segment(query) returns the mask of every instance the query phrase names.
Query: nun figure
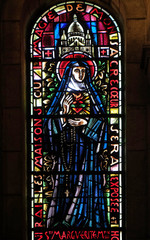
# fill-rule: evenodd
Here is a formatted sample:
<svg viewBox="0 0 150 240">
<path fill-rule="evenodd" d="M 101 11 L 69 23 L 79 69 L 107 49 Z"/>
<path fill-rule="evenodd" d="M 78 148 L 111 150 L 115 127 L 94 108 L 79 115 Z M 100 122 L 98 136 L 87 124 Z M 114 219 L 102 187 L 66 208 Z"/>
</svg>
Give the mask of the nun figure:
<svg viewBox="0 0 150 240">
<path fill-rule="evenodd" d="M 107 137 L 107 128 L 106 121 L 104 116 L 105 112 L 100 98 L 93 85 L 90 71 L 90 67 L 86 61 L 74 61 L 69 63 L 65 69 L 61 83 L 54 99 L 47 113 L 47 118 L 45 121 L 45 135 L 47 135 L 48 148 L 49 154 L 56 156 L 56 160 L 52 167 L 53 189 L 53 195 L 50 202 L 47 214 L 47 227 L 52 229 L 77 228 L 104 228 L 108 227 L 106 213 L 106 209 L 103 192 L 105 181 L 105 175 L 101 171 L 101 157 L 102 153 L 107 147 L 106 143 Z"/>
</svg>

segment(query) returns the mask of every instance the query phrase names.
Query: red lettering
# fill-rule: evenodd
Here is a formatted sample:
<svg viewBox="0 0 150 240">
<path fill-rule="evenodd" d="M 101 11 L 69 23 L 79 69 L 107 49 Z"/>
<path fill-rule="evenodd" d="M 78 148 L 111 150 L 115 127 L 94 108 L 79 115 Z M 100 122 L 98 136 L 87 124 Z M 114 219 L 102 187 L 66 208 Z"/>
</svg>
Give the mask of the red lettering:
<svg viewBox="0 0 150 240">
<path fill-rule="evenodd" d="M 36 147 L 42 146 L 42 144 L 35 144 L 35 148 Z"/>
<path fill-rule="evenodd" d="M 114 206 L 119 207 L 119 203 L 111 202 L 111 206 L 113 206 L 116 207 Z"/>
<path fill-rule="evenodd" d="M 36 240 L 41 240 L 43 237 L 43 233 L 35 233 L 35 236 Z"/>
<path fill-rule="evenodd" d="M 42 168 L 42 166 L 39 162 L 41 158 L 41 156 L 36 156 L 35 159 L 35 165 L 39 167 L 40 168 Z"/>
<path fill-rule="evenodd" d="M 113 60 L 113 61 L 110 62 L 110 66 L 111 68 L 113 63 L 114 64 L 118 65 L 118 61 Z"/>
<path fill-rule="evenodd" d="M 119 240 L 119 231 L 111 231 L 111 240 Z"/>
<path fill-rule="evenodd" d="M 67 239 L 72 239 L 71 234 L 70 236 L 70 231 L 67 231 Z"/>
<path fill-rule="evenodd" d="M 50 13 L 49 11 L 47 15 L 49 20 L 51 20 L 55 18 L 56 16 L 57 15 L 54 16 L 52 12 L 51 10 Z"/>
<path fill-rule="evenodd" d="M 33 42 L 34 48 L 37 48 L 38 47 L 38 43 L 41 42 L 41 39 L 39 39 Z"/>
<path fill-rule="evenodd" d="M 103 16 L 104 13 L 102 12 L 100 12 L 96 9 L 98 8 L 95 8 L 89 13 L 94 15 L 96 13 L 97 16 L 96 17 L 100 19 L 98 20 L 101 20 Z"/>
<path fill-rule="evenodd" d="M 36 222 L 35 225 L 35 227 L 43 227 L 42 224 L 42 220 L 40 223 Z"/>
<path fill-rule="evenodd" d="M 108 26 L 107 30 L 110 30 L 110 34 L 116 33 L 116 30 L 114 25 L 109 27 Z"/>
<path fill-rule="evenodd" d="M 33 120 L 37 122 L 35 124 L 34 122 L 34 126 L 42 126 L 42 119 L 35 119 Z"/>
<path fill-rule="evenodd" d="M 114 187 L 119 187 L 119 181 L 113 182 L 111 180 L 111 187 L 116 186 Z"/>
<path fill-rule="evenodd" d="M 111 197 L 118 197 L 119 195 L 118 191 L 119 193 L 119 189 L 117 188 L 112 188 L 110 189 L 114 192 L 111 193 Z"/>
<path fill-rule="evenodd" d="M 103 231 L 99 231 L 98 234 L 98 238 L 100 234 L 103 240 L 104 236 L 104 235 Z"/>
<path fill-rule="evenodd" d="M 111 99 L 110 102 L 110 108 L 116 107 L 120 106 L 119 105 L 118 99 Z M 118 102 L 115 102 L 116 101 Z"/>
<path fill-rule="evenodd" d="M 111 212 L 119 212 L 119 209 L 115 208 L 111 208 Z"/>
<path fill-rule="evenodd" d="M 118 88 L 116 87 L 111 87 L 111 90 L 118 90 Z"/>
<path fill-rule="evenodd" d="M 39 138 L 34 138 L 34 141 L 40 141 L 38 142 L 42 143 L 42 138 L 41 137 Z"/>
<path fill-rule="evenodd" d="M 117 80 L 110 80 L 110 84 L 112 87 L 113 83 L 116 84 L 114 83 L 118 84 L 120 82 Z"/>
<path fill-rule="evenodd" d="M 111 71 L 110 76 L 114 75 L 115 76 L 119 75 L 118 74 L 118 69 L 110 69 L 110 73 Z"/>
<path fill-rule="evenodd" d="M 35 213 L 35 217 L 36 216 L 42 219 L 42 212 L 43 210 L 42 209 L 40 210 L 39 211 Z"/>
<path fill-rule="evenodd" d="M 42 155 L 42 148 L 38 148 L 40 149 L 36 149 L 35 152 L 36 153 L 40 155 Z"/>
<path fill-rule="evenodd" d="M 114 202 L 116 201 L 119 202 L 119 199 L 117 198 L 113 199 L 109 199 Z"/>
<path fill-rule="evenodd" d="M 34 134 L 39 135 L 42 133 L 42 129 L 41 128 L 37 128 L 34 130 Z"/>
<path fill-rule="evenodd" d="M 118 180 L 118 177 L 111 177 L 111 180 L 109 181 Z"/>
<path fill-rule="evenodd" d="M 36 52 L 39 54 L 41 54 L 41 52 L 38 48 L 38 43 L 42 40 L 40 39 L 37 40 L 33 42 L 34 50 Z"/>
<path fill-rule="evenodd" d="M 76 236 L 77 240 L 78 238 L 79 240 L 80 232 L 79 233 L 75 232 L 75 234 L 74 239 L 73 237 L 72 233 L 73 235 L 73 230 L 71 233 L 72 240 L 73 238 L 74 240 Z"/>
<path fill-rule="evenodd" d="M 111 25 L 112 21 L 111 22 L 110 18 L 105 18 L 103 22 L 104 24 L 108 26 Z"/>
<path fill-rule="evenodd" d="M 42 63 L 40 62 L 35 62 L 33 66 L 33 69 L 40 69 L 42 65 Z"/>
<path fill-rule="evenodd" d="M 47 25 L 47 23 L 41 20 L 38 24 L 38 27 L 41 29 L 45 29 Z"/>
<path fill-rule="evenodd" d="M 112 236 L 116 235 L 114 236 L 119 236 L 119 231 L 113 231 L 111 232 Z"/>
<path fill-rule="evenodd" d="M 38 36 L 42 37 L 43 31 L 44 30 L 35 30 L 35 32 Z"/>
<path fill-rule="evenodd" d="M 118 91 L 112 91 L 110 94 L 110 98 L 119 98 L 118 93 Z"/>
<path fill-rule="evenodd" d="M 55 230 L 54 233 L 51 239 L 55 239 L 54 238 L 55 235 L 59 235 L 60 240 L 61 239 L 60 232 L 58 231 L 56 232 Z"/>
<path fill-rule="evenodd" d="M 38 115 L 41 115 L 42 113 L 42 109 L 38 108 L 36 108 L 38 109 L 34 108 L 34 111 L 38 111 Z"/>
<path fill-rule="evenodd" d="M 47 240 L 49 240 L 48 232 L 45 232 L 45 236 L 47 237 Z"/>
<path fill-rule="evenodd" d="M 91 239 L 92 238 L 96 239 L 97 238 L 96 233 L 95 231 L 92 231 L 91 235 Z"/>
</svg>

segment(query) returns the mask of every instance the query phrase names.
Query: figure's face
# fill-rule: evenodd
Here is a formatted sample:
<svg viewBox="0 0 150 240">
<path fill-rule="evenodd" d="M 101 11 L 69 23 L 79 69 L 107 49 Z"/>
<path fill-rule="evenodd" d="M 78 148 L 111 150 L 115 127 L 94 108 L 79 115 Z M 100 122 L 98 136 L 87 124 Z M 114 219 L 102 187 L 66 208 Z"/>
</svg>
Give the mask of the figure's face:
<svg viewBox="0 0 150 240">
<path fill-rule="evenodd" d="M 77 67 L 74 67 L 72 71 L 72 73 L 76 81 L 80 82 L 84 81 L 86 69 L 85 67 L 79 67 L 81 66 Z"/>
</svg>

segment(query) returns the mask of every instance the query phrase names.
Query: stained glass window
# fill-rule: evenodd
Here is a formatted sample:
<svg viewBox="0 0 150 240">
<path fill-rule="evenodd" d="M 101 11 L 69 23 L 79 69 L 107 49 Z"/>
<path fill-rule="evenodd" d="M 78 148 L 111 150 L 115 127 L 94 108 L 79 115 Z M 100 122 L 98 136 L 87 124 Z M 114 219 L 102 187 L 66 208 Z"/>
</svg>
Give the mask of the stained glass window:
<svg viewBox="0 0 150 240">
<path fill-rule="evenodd" d="M 28 125 L 30 129 L 29 144 L 28 150 L 29 152 L 28 167 L 30 174 L 29 180 L 30 184 L 29 194 L 29 205 L 30 211 L 29 215 L 30 223 L 29 239 L 33 240 L 46 239 L 101 239 L 120 240 L 124 239 L 123 194 L 123 171 L 124 167 L 123 150 L 123 114 L 122 65 L 122 50 L 120 29 L 115 19 L 103 8 L 94 4 L 80 1 L 70 1 L 55 5 L 42 14 L 36 22 L 33 27 L 30 39 L 30 115 Z"/>
</svg>

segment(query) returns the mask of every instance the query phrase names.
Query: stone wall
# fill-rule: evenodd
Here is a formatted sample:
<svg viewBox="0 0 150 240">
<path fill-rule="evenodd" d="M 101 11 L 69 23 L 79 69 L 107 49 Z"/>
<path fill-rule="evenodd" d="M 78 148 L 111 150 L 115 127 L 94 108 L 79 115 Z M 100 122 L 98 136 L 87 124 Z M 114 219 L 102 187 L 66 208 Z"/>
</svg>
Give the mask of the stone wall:
<svg viewBox="0 0 150 240">
<path fill-rule="evenodd" d="M 63 2 L 58 0 L 53 1 L 49 0 L 0 0 L 1 16 L 1 58 L 0 62 L 1 68 L 1 84 L 0 91 L 1 95 L 0 108 L 1 117 L 0 120 L 1 126 L 0 130 L 1 136 L 1 158 L 2 167 L 0 168 L 1 174 L 1 184 L 2 194 L 0 199 L 2 208 L 0 207 L 2 219 L 1 232 L 0 240 L 26 240 L 27 226 L 27 216 L 26 175 L 27 171 L 26 164 L 27 160 L 26 153 L 26 73 L 26 29 L 32 18 L 40 8 L 44 10 L 55 2 Z M 111 12 L 114 12 L 123 29 L 125 52 L 125 78 L 126 100 L 126 192 L 126 206 L 127 228 L 127 240 L 150 240 L 150 177 L 149 173 L 150 169 L 150 100 L 149 94 L 150 86 L 150 73 L 149 58 L 150 54 L 148 54 L 150 37 L 150 4 L 149 0 L 94 0 L 99 5 L 101 4 Z M 147 48 L 143 53 L 143 47 L 146 43 Z M 142 64 L 143 70 L 141 67 L 141 60 Z"/>
</svg>

